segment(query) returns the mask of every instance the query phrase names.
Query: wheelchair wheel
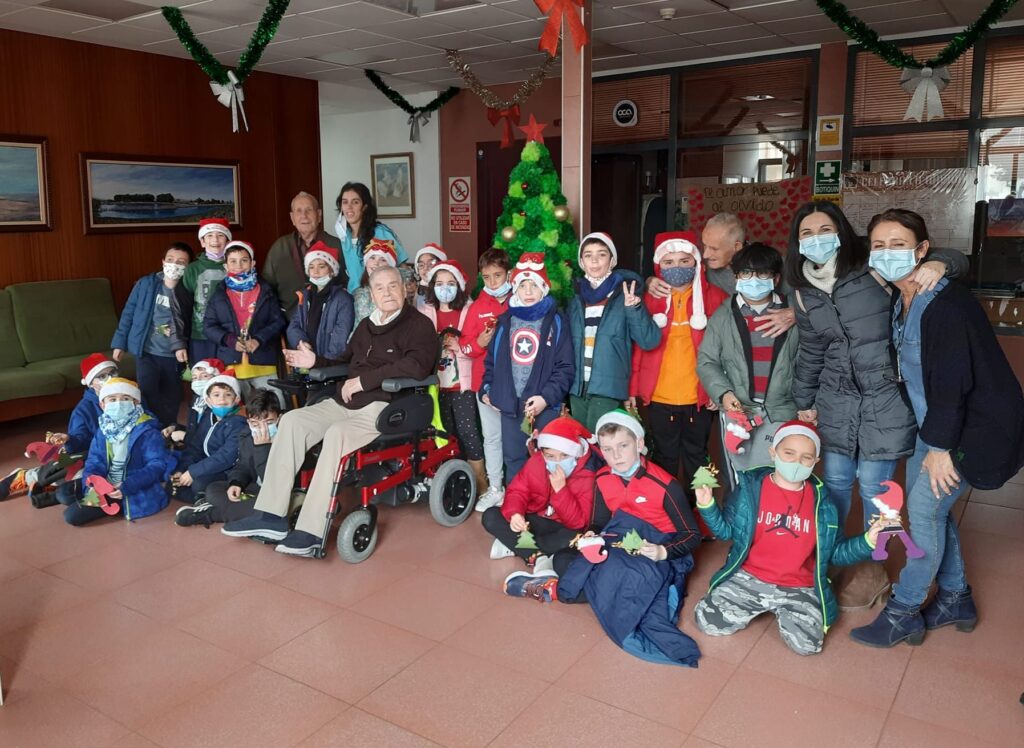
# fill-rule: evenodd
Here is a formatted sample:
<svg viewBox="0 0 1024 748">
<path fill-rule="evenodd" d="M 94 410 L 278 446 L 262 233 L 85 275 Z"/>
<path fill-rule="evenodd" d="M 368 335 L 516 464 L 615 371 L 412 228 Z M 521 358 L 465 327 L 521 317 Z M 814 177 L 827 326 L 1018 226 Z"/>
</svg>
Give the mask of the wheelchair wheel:
<svg viewBox="0 0 1024 748">
<path fill-rule="evenodd" d="M 475 474 L 469 464 L 462 460 L 450 460 L 440 467 L 432 479 L 430 488 L 429 503 L 432 516 L 440 525 L 454 527 L 465 521 L 472 512 L 477 490 Z"/>
<path fill-rule="evenodd" d="M 345 561 L 352 564 L 360 563 L 368 558 L 374 551 L 378 537 L 378 532 L 375 525 L 371 530 L 371 519 L 370 512 L 365 509 L 358 509 L 347 515 L 340 524 L 337 537 L 337 547 L 340 557 Z"/>
</svg>

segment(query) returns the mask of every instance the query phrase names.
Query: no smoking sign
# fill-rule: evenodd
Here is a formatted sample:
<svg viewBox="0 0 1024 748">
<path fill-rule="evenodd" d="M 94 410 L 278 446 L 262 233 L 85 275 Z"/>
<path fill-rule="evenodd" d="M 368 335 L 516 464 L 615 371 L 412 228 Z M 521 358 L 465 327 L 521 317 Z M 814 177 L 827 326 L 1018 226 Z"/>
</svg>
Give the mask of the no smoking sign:
<svg viewBox="0 0 1024 748">
<path fill-rule="evenodd" d="M 448 230 L 452 233 L 472 233 L 471 184 L 471 177 L 449 177 L 449 200 L 448 211 L 449 223 Z"/>
</svg>

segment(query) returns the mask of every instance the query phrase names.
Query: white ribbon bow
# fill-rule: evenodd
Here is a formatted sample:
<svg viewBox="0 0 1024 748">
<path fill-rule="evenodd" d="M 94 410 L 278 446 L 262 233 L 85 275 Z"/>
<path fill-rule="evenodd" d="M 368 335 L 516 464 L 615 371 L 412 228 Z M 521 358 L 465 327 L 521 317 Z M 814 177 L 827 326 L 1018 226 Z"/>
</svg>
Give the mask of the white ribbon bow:
<svg viewBox="0 0 1024 748">
<path fill-rule="evenodd" d="M 243 104 L 244 96 L 241 85 L 234 72 L 229 70 L 227 74 L 229 79 L 229 84 L 221 84 L 214 81 L 210 82 L 211 89 L 220 104 L 231 109 L 232 117 L 233 132 L 239 132 L 238 120 L 240 114 L 246 131 L 249 130 Z"/>
<path fill-rule="evenodd" d="M 901 87 L 912 96 L 904 117 L 905 120 L 913 119 L 921 123 L 927 109 L 927 120 L 944 116 L 940 95 L 941 91 L 947 87 L 951 78 L 947 67 L 932 68 L 925 67 L 921 68 L 903 68 L 901 78 Z"/>
<path fill-rule="evenodd" d="M 425 126 L 429 123 L 430 117 L 430 112 L 418 111 L 410 115 L 407 122 L 410 126 L 410 142 L 419 142 L 420 138 L 420 128 L 421 124 Z"/>
</svg>

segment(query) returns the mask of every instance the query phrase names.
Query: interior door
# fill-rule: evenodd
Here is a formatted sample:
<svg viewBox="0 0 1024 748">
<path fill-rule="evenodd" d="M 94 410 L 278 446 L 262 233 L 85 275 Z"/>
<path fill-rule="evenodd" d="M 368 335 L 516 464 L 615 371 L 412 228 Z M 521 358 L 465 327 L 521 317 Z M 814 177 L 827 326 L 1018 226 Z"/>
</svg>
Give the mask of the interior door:
<svg viewBox="0 0 1024 748">
<path fill-rule="evenodd" d="M 615 242 L 618 255 L 618 266 L 639 272 L 641 268 L 641 212 L 643 160 L 639 154 L 597 154 L 592 157 L 591 180 L 591 223 L 594 230 L 609 234 Z"/>
</svg>

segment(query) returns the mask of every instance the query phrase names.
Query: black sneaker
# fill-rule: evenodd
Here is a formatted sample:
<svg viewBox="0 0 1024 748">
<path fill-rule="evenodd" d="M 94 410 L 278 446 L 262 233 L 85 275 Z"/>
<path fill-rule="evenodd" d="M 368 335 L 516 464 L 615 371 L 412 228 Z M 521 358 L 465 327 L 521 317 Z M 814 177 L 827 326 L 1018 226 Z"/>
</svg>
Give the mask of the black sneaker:
<svg viewBox="0 0 1024 748">
<path fill-rule="evenodd" d="M 292 530 L 275 549 L 278 552 L 293 556 L 312 557 L 323 542 L 320 538 L 304 531 Z"/>
<path fill-rule="evenodd" d="M 213 507 L 211 503 L 205 502 L 191 507 L 186 506 L 179 509 L 175 515 L 175 524 L 182 527 L 197 525 L 202 525 L 209 529 L 213 520 L 211 511 Z"/>
<path fill-rule="evenodd" d="M 266 512 L 255 510 L 252 515 L 242 519 L 226 523 L 221 530 L 223 534 L 234 537 L 252 537 L 278 541 L 284 540 L 289 533 L 289 523 L 286 517 L 282 517 Z"/>
</svg>

